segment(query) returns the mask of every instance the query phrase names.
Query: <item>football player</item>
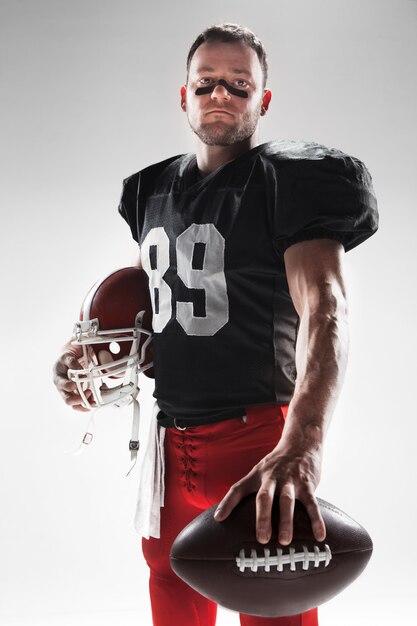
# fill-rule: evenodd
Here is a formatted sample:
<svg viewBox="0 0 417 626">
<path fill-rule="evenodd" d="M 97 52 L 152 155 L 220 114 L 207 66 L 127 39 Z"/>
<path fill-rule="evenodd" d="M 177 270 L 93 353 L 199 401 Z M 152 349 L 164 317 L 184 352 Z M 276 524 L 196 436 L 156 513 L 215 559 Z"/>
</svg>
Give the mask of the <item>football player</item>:
<svg viewBox="0 0 417 626">
<path fill-rule="evenodd" d="M 295 497 L 306 506 L 317 542 L 325 540 L 326 529 L 314 494 L 320 478 L 324 440 L 345 373 L 348 348 L 347 304 L 343 270 L 344 253 L 370 237 L 377 230 L 377 208 L 370 175 L 360 160 L 315 142 L 275 141 L 259 144 L 259 119 L 268 113 L 272 93 L 267 87 L 267 57 L 262 43 L 252 32 L 233 23 L 210 27 L 198 36 L 188 54 L 186 83 L 181 89 L 181 107 L 195 136 L 195 154 L 178 155 L 144 169 L 125 180 L 119 210 L 140 248 L 140 265 L 146 273 L 152 305 L 153 347 L 157 428 L 163 443 L 165 470 L 165 502 L 158 520 L 145 529 L 139 495 L 137 527 L 143 535 L 143 551 L 150 568 L 150 588 L 154 626 L 214 626 L 217 606 L 197 593 L 175 576 L 169 565 L 170 545 L 180 530 L 200 512 L 220 500 L 214 519 L 222 522 L 245 495 L 257 492 L 256 530 L 259 543 L 267 543 L 274 531 L 283 546 L 291 543 Z M 85 410 L 81 398 L 67 376 L 67 368 L 80 368 L 78 349 L 68 343 L 55 367 L 55 382 L 65 401 L 77 410 Z M 241 625 L 315 626 L 318 622 L 316 608 L 300 615 L 269 619 L 240 615 Z M 271 529 L 272 498 L 280 498 L 280 528 Z"/>
</svg>

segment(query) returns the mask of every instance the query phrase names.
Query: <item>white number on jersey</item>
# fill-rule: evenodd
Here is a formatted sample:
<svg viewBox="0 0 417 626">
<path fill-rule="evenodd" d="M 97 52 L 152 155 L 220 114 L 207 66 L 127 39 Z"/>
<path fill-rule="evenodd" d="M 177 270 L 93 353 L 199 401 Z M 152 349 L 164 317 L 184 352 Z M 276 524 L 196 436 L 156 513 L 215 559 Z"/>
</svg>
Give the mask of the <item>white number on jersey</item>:
<svg viewBox="0 0 417 626">
<path fill-rule="evenodd" d="M 195 316 L 193 303 L 178 301 L 176 305 L 176 318 L 184 330 L 188 335 L 203 336 L 212 336 L 228 322 L 229 316 L 227 289 L 224 271 L 224 260 L 225 240 L 213 224 L 192 224 L 176 239 L 177 271 L 179 277 L 187 288 L 205 290 L 205 317 Z M 171 318 L 171 304 L 172 292 L 168 284 L 164 281 L 163 276 L 169 267 L 169 239 L 163 227 L 150 229 L 141 247 L 142 264 L 149 277 L 149 285 L 153 310 L 153 332 L 161 332 Z M 197 244 L 199 246 L 201 268 L 193 267 Z"/>
<path fill-rule="evenodd" d="M 171 318 L 171 297 L 172 291 L 168 284 L 164 281 L 163 276 L 170 266 L 169 255 L 169 239 L 163 227 L 158 227 L 150 230 L 143 243 L 141 249 L 141 259 L 143 268 L 149 276 L 149 288 L 153 311 L 153 328 L 154 332 L 161 332 Z M 153 253 L 151 256 L 151 247 Z"/>
</svg>

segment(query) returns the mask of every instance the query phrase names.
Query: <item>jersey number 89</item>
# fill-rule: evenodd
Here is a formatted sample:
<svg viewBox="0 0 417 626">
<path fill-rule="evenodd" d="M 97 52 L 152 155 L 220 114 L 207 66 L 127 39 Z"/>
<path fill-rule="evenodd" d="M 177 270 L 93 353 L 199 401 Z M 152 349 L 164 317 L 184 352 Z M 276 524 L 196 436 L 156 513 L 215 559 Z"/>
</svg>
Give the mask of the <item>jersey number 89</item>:
<svg viewBox="0 0 417 626">
<path fill-rule="evenodd" d="M 192 224 L 176 238 L 177 273 L 184 285 L 191 289 L 202 289 L 205 293 L 205 317 L 195 316 L 193 302 L 176 301 L 176 319 L 188 335 L 203 336 L 212 336 L 228 322 L 229 316 L 227 289 L 224 271 L 224 258 L 225 240 L 213 224 Z M 141 263 L 149 278 L 149 288 L 153 310 L 153 332 L 161 332 L 172 317 L 172 290 L 163 277 L 170 266 L 169 253 L 169 238 L 163 227 L 155 227 L 148 232 L 141 246 Z M 204 245 L 204 255 L 201 270 L 192 266 L 197 244 Z"/>
</svg>

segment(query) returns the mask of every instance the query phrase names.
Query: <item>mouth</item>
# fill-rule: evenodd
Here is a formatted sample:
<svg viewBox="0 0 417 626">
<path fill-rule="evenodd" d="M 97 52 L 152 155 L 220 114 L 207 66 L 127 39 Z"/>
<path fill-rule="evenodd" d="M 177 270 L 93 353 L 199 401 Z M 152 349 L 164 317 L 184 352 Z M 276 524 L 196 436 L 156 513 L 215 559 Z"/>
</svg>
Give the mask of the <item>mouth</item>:
<svg viewBox="0 0 417 626">
<path fill-rule="evenodd" d="M 226 115 L 230 116 L 233 115 L 229 112 L 223 109 L 214 109 L 216 110 L 211 110 L 206 113 L 206 115 L 213 114 L 222 115 Z"/>
</svg>

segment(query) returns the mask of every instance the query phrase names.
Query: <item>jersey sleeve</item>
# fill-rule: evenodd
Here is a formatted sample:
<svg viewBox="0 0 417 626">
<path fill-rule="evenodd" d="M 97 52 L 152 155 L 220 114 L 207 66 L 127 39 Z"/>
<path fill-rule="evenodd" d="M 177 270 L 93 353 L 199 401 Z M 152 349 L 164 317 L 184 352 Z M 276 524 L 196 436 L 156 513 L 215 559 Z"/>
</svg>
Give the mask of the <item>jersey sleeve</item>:
<svg viewBox="0 0 417 626">
<path fill-rule="evenodd" d="M 139 172 L 127 178 L 123 182 L 123 187 L 118 209 L 119 214 L 123 217 L 129 226 L 132 234 L 133 239 L 137 242 L 139 242 L 138 213 L 138 194 Z"/>
<path fill-rule="evenodd" d="M 274 219 L 274 246 L 278 252 L 283 253 L 292 244 L 306 240 L 328 238 L 340 241 L 347 251 L 358 245 L 376 232 L 378 225 L 378 217 L 377 204 L 370 174 L 362 162 L 339 151 L 317 159 L 299 159 L 282 162 L 276 173 L 276 199 Z"/>
<path fill-rule="evenodd" d="M 172 164 L 179 161 L 183 155 L 176 155 L 152 165 L 124 179 L 122 193 L 118 208 L 118 212 L 125 220 L 129 226 L 134 240 L 139 243 L 145 217 L 146 205 L 148 197 L 153 193 L 154 187 L 162 173 Z"/>
</svg>

